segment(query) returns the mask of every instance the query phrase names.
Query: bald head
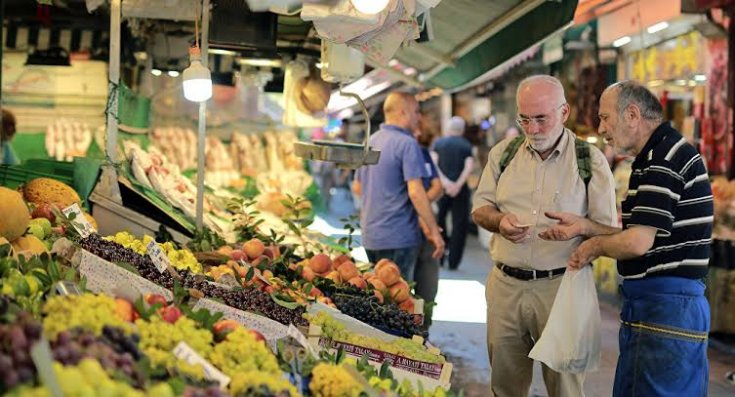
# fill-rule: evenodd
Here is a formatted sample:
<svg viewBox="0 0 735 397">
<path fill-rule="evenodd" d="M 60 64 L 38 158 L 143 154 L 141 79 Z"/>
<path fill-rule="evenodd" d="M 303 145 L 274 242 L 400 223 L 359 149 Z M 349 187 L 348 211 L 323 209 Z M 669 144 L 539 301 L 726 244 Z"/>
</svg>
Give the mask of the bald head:
<svg viewBox="0 0 735 397">
<path fill-rule="evenodd" d="M 418 127 L 419 115 L 419 108 L 418 103 L 412 94 L 404 92 L 392 92 L 387 97 L 384 103 L 383 109 L 386 123 L 404 128 L 412 131 Z"/>
<path fill-rule="evenodd" d="M 529 96 L 543 96 L 554 101 L 554 103 L 560 104 L 565 102 L 565 94 L 563 86 L 557 78 L 547 75 L 534 75 L 522 80 L 517 89 L 517 101 L 520 102 L 522 98 L 525 98 Z"/>
</svg>

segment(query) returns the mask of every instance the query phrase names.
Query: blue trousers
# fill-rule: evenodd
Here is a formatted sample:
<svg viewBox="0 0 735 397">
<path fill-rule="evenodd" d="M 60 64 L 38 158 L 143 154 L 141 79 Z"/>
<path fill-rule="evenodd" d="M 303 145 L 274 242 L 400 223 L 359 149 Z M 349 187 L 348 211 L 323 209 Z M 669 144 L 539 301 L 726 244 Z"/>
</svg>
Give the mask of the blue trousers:
<svg viewBox="0 0 735 397">
<path fill-rule="evenodd" d="M 641 280 L 624 280 L 622 287 L 624 300 L 621 313 L 621 327 L 619 333 L 620 353 L 615 377 L 613 397 L 703 397 L 707 395 L 709 369 L 707 355 L 707 339 L 710 323 L 709 305 L 704 295 L 705 286 L 701 281 L 677 277 L 649 277 Z"/>
<path fill-rule="evenodd" d="M 420 245 L 410 247 L 394 249 L 370 250 L 365 249 L 369 259 L 375 265 L 379 260 L 384 258 L 392 260 L 399 267 L 402 277 L 408 282 L 413 281 L 415 265 L 419 254 Z"/>
</svg>

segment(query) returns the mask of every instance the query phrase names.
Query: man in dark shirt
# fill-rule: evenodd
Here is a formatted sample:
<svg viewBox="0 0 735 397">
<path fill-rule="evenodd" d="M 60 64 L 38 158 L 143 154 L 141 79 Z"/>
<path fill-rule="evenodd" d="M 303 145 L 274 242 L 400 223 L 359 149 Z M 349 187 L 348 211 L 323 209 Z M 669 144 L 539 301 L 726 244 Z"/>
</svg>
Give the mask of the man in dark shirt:
<svg viewBox="0 0 735 397">
<path fill-rule="evenodd" d="M 623 278 L 622 291 L 624 298 L 621 314 L 620 351 L 612 396 L 706 396 L 708 383 L 707 340 L 711 315 L 701 279 L 706 275 L 709 258 L 713 217 L 712 192 L 704 162 L 693 146 L 667 122 L 663 122 L 662 108 L 656 97 L 644 87 L 634 82 L 621 82 L 606 88 L 600 100 L 600 134 L 620 149 L 632 151 L 636 156 L 633 164 L 628 194 L 622 205 L 622 231 L 565 213 L 548 213 L 549 217 L 561 221 L 557 225 L 541 233 L 540 237 L 551 240 L 564 240 L 579 235 L 590 237 L 578 247 L 569 260 L 568 267 L 581 268 L 600 255 L 618 259 L 618 272 Z"/>
<path fill-rule="evenodd" d="M 447 239 L 449 270 L 457 269 L 461 261 L 465 245 L 466 237 L 469 225 L 470 192 L 466 182 L 472 171 L 474 163 L 471 144 L 463 135 L 465 128 L 465 121 L 460 117 L 456 116 L 451 118 L 445 136 L 436 141 L 432 150 L 432 154 L 439 169 L 439 175 L 446 194 L 438 200 L 439 212 L 437 218 L 441 229 L 446 231 L 446 216 L 451 210 L 452 218 L 452 225 L 451 234 Z"/>
</svg>

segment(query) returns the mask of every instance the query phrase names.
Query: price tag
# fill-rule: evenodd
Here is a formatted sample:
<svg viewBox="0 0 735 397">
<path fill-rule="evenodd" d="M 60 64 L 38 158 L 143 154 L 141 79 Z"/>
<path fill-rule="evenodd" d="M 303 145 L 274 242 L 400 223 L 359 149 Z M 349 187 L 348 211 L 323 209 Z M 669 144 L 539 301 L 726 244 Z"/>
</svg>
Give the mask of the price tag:
<svg viewBox="0 0 735 397">
<path fill-rule="evenodd" d="M 44 337 L 31 347 L 30 354 L 37 371 L 42 382 L 50 391 L 53 397 L 64 397 L 56 375 L 53 368 L 53 359 L 49 343 Z"/>
<path fill-rule="evenodd" d="M 288 330 L 288 335 L 294 339 L 308 351 L 310 355 L 316 358 L 318 356 L 311 345 L 306 337 L 292 324 L 290 324 Z"/>
<path fill-rule="evenodd" d="M 177 358 L 186 362 L 191 365 L 201 365 L 204 370 L 206 379 L 218 382 L 221 389 L 225 389 L 231 380 L 228 376 L 221 372 L 205 359 L 202 357 L 187 344 L 182 341 L 174 348 L 173 353 Z"/>
<path fill-rule="evenodd" d="M 63 214 L 68 218 L 69 218 L 71 214 L 75 214 L 74 220 L 71 220 L 72 225 L 80 235 L 82 238 L 86 238 L 91 234 L 96 232 L 93 226 L 88 221 L 79 207 L 77 203 L 76 203 L 62 210 Z"/>
<path fill-rule="evenodd" d="M 147 247 L 147 252 L 152 261 L 158 270 L 162 273 L 166 271 L 171 266 L 169 260 L 167 256 L 163 250 L 155 241 L 151 241 Z"/>
</svg>

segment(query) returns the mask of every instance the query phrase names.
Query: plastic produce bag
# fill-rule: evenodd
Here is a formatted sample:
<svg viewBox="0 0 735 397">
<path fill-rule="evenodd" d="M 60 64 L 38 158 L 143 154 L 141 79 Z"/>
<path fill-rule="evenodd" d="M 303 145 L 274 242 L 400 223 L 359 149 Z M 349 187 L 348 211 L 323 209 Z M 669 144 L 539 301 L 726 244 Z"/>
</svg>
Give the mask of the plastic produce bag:
<svg viewBox="0 0 735 397">
<path fill-rule="evenodd" d="M 555 371 L 577 373 L 593 371 L 598 370 L 600 359 L 600 336 L 601 321 L 598 300 L 591 266 L 585 266 L 582 270 L 574 271 L 567 271 L 564 275 L 556 296 L 546 325 L 539 339 L 528 356 L 542 362 Z"/>
</svg>

